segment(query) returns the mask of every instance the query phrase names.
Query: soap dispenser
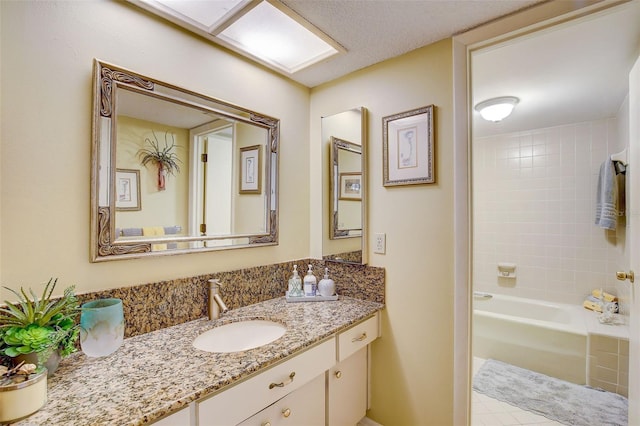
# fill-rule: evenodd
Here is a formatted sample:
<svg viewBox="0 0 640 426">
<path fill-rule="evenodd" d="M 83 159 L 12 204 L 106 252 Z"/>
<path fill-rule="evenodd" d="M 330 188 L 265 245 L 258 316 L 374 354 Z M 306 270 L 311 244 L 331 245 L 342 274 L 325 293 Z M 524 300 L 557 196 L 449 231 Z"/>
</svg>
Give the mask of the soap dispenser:
<svg viewBox="0 0 640 426">
<path fill-rule="evenodd" d="M 305 295 L 302 289 L 302 280 L 299 275 L 297 269 L 297 265 L 293 265 L 293 274 L 288 282 L 288 297 L 300 297 Z"/>
<path fill-rule="evenodd" d="M 304 288 L 304 296 L 316 296 L 317 286 L 317 278 L 313 274 L 312 270 L 312 266 L 310 263 L 308 266 L 308 271 L 304 278 L 303 282 Z"/>
<path fill-rule="evenodd" d="M 320 280 L 318 284 L 318 291 L 321 296 L 326 297 L 333 296 L 335 293 L 335 282 L 328 277 L 328 268 L 325 268 L 324 278 Z"/>
</svg>

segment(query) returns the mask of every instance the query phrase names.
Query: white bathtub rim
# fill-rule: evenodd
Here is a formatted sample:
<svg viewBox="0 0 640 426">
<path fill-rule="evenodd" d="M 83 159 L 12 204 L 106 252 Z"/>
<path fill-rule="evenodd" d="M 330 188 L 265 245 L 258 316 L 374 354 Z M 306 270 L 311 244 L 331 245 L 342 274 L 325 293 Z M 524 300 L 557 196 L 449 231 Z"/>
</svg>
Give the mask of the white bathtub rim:
<svg viewBox="0 0 640 426">
<path fill-rule="evenodd" d="M 557 331 L 561 331 L 585 336 L 589 334 L 585 322 L 574 322 L 567 324 L 560 323 L 527 318 L 518 317 L 486 311 L 478 310 L 474 310 L 474 315 L 497 319 L 509 322 L 525 325 L 538 327 Z"/>
<path fill-rule="evenodd" d="M 629 339 L 628 325 L 615 325 L 601 324 L 598 320 L 598 313 L 586 309 L 580 305 L 567 304 L 493 293 L 487 292 L 482 292 L 493 295 L 492 299 L 474 298 L 473 303 L 473 310 L 474 316 L 476 315 L 503 320 L 525 325 L 535 326 L 557 331 L 564 331 L 580 335 L 584 335 L 595 334 L 624 339 Z M 550 321 L 520 317 L 493 312 L 481 309 L 483 304 L 490 304 L 494 297 L 498 300 L 511 301 L 521 303 L 527 303 L 559 309 L 570 314 L 571 321 L 568 323 L 561 323 Z"/>
</svg>

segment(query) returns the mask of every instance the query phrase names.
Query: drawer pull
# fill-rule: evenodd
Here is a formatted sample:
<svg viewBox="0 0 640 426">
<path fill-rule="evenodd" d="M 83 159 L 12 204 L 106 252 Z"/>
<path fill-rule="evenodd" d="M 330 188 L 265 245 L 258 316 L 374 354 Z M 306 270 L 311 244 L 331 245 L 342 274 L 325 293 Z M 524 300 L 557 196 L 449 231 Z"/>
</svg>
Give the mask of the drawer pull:
<svg viewBox="0 0 640 426">
<path fill-rule="evenodd" d="M 338 380 L 339 379 L 342 377 L 342 372 L 338 370 L 338 371 L 335 372 L 335 376 Z"/>
<path fill-rule="evenodd" d="M 358 342 L 360 342 L 366 339 L 367 337 L 367 333 L 365 332 L 363 332 L 360 336 L 352 339 L 352 341 L 353 343 Z"/>
<path fill-rule="evenodd" d="M 283 387 L 293 382 L 295 374 L 295 372 L 292 372 L 289 376 L 289 380 L 283 382 L 277 383 L 272 383 L 269 385 L 269 389 L 273 389 L 275 387 Z"/>
<path fill-rule="evenodd" d="M 291 410 L 288 408 L 282 410 L 282 413 L 285 418 L 288 418 L 291 414 Z"/>
<path fill-rule="evenodd" d="M 263 423 L 262 422 L 261 426 L 271 426 L 271 423 L 268 421 L 267 421 Z"/>
</svg>

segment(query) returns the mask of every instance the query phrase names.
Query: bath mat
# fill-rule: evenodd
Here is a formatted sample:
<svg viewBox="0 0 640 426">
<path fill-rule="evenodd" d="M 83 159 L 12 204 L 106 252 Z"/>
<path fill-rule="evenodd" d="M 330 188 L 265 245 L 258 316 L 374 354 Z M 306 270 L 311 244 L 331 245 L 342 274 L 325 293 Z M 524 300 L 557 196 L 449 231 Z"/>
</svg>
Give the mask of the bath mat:
<svg viewBox="0 0 640 426">
<path fill-rule="evenodd" d="M 617 394 L 571 383 L 495 360 L 488 359 L 480 368 L 473 379 L 473 389 L 480 393 L 564 424 L 574 426 L 591 426 L 595 425 L 628 426 L 628 402 L 626 398 Z"/>
</svg>

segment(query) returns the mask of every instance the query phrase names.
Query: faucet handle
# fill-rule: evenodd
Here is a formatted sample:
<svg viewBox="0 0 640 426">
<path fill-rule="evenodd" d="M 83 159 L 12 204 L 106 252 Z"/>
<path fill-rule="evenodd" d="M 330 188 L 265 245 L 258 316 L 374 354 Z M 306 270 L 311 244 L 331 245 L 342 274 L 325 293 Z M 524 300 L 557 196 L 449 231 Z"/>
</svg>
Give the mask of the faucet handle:
<svg viewBox="0 0 640 426">
<path fill-rule="evenodd" d="M 223 283 L 217 278 L 212 278 L 214 279 L 209 279 L 208 282 L 211 290 L 216 290 L 220 289 L 223 285 Z"/>
</svg>

